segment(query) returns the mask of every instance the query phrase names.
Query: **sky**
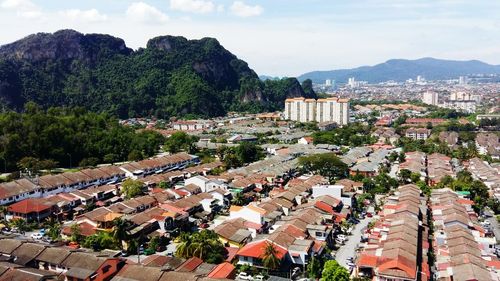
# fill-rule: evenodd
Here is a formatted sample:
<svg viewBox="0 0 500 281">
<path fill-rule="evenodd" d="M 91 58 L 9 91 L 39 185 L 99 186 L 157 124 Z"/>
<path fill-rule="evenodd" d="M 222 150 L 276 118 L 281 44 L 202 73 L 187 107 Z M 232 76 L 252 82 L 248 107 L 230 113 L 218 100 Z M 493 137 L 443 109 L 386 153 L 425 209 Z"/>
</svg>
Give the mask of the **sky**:
<svg viewBox="0 0 500 281">
<path fill-rule="evenodd" d="M 85 33 L 104 33 L 123 38 L 128 46 L 135 49 L 146 46 L 148 39 L 161 35 L 179 35 L 192 39 L 215 37 L 227 49 L 248 63 L 258 74 L 277 76 L 297 76 L 308 71 L 358 67 L 364 65 L 372 65 L 396 58 L 415 59 L 423 57 L 463 60 L 476 59 L 495 64 L 500 64 L 500 0 L 141 0 L 0 0 L 0 45 L 9 43 L 36 32 L 52 32 L 62 29 L 73 29 Z"/>
</svg>

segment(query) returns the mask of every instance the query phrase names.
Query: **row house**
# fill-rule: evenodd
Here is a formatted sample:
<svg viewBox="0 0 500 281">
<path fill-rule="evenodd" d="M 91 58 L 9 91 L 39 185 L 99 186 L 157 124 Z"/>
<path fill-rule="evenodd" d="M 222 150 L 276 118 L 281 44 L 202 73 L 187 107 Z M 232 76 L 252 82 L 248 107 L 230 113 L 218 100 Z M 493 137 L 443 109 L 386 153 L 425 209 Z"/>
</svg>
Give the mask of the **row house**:
<svg viewBox="0 0 500 281">
<path fill-rule="evenodd" d="M 125 164 L 121 166 L 120 165 L 120 169 L 125 172 L 126 176 L 135 179 L 141 178 L 145 176 L 153 174 L 157 174 L 174 170 L 181 170 L 189 165 L 194 164 L 198 164 L 200 160 L 197 156 L 192 156 L 186 153 L 179 153 L 172 155 L 138 161 Z"/>
<path fill-rule="evenodd" d="M 434 238 L 432 244 L 436 258 L 434 272 L 434 279 L 439 281 L 450 280 L 498 280 L 496 277 L 496 270 L 488 267 L 489 262 L 496 259 L 493 255 L 492 247 L 497 243 L 494 238 L 488 238 L 484 236 L 484 231 L 477 223 L 477 218 L 472 208 L 471 204 L 465 204 L 467 200 L 462 199 L 454 192 L 448 189 L 432 190 L 430 209 L 432 213 L 434 229 Z"/>
<path fill-rule="evenodd" d="M 185 185 L 189 185 L 191 184 L 199 187 L 202 193 L 203 192 L 209 192 L 213 190 L 218 189 L 227 190 L 228 186 L 226 182 L 220 180 L 214 179 L 210 179 L 204 176 L 199 175 L 197 176 L 191 177 L 185 180 Z"/>
<path fill-rule="evenodd" d="M 317 225 L 313 222 L 321 222 L 323 218 L 322 214 L 312 209 L 304 211 L 297 212 L 290 216 L 283 218 L 274 224 L 269 235 L 260 235 L 253 241 L 240 248 L 237 253 L 238 264 L 246 264 L 258 267 L 263 267 L 262 258 L 265 247 L 272 246 L 276 250 L 278 258 L 283 266 L 296 266 L 305 267 L 313 256 L 321 254 L 326 245 L 323 238 L 327 236 L 331 236 L 331 227 L 322 228 L 320 223 Z M 321 236 L 321 239 L 315 239 L 315 236 Z M 323 228 L 328 232 L 323 234 Z M 314 232 L 313 236 L 309 232 Z"/>
<path fill-rule="evenodd" d="M 240 248 L 244 246 L 259 234 L 264 232 L 263 225 L 251 222 L 246 220 L 242 218 L 235 218 L 233 219 L 227 219 L 223 222 L 214 228 L 215 233 L 219 236 L 219 240 L 225 245 L 229 247 Z"/>
<path fill-rule="evenodd" d="M 0 205 L 4 205 L 30 198 L 36 198 L 45 197 L 61 193 L 66 193 L 87 188 L 91 186 L 97 186 L 108 183 L 121 181 L 125 177 L 125 173 L 115 166 L 107 166 L 94 169 L 88 169 L 77 172 L 70 172 L 54 175 L 48 175 L 36 178 L 32 180 L 25 179 L 21 179 L 6 183 L 0 184 Z"/>
<path fill-rule="evenodd" d="M 100 281 L 109 280 L 124 266 L 125 261 L 117 258 L 100 256 L 90 253 L 76 251 L 72 251 L 66 248 L 49 247 L 36 243 L 23 242 L 18 240 L 10 239 L 2 239 L 0 242 L 0 254 L 9 260 L 12 264 L 11 268 L 19 270 L 7 276 L 4 272 L 0 273 L 0 280 L 90 280 Z M 54 276 L 58 277 L 54 279 L 48 279 L 40 278 L 40 276 Z M 40 279 L 29 278 L 29 274 L 34 275 Z M 28 274 L 26 277 L 22 274 Z M 5 266 L 4 262 L 1 266 Z"/>
<path fill-rule="evenodd" d="M 410 171 L 410 172 L 419 174 L 421 175 L 421 179 L 425 179 L 427 176 L 427 167 L 426 160 L 427 162 L 427 157 L 425 153 L 416 151 L 417 152 L 408 152 L 405 154 L 405 158 L 404 162 L 400 163 L 398 170 L 398 173 L 405 169 Z"/>
<path fill-rule="evenodd" d="M 372 280 L 430 280 L 430 273 L 427 258 L 428 245 L 426 241 L 428 236 L 426 201 L 418 187 L 414 185 L 406 185 L 398 188 L 394 195 L 390 196 L 379 214 L 380 218 L 375 224 L 372 229 L 368 230 L 364 250 L 359 254 L 353 274 L 359 277 L 366 277 Z"/>
<path fill-rule="evenodd" d="M 453 168 L 451 164 L 451 158 L 445 155 L 437 153 L 434 153 L 427 156 L 427 168 L 429 184 L 431 187 L 439 183 L 443 177 L 448 176 L 455 177 L 455 172 L 454 174 Z"/>
</svg>

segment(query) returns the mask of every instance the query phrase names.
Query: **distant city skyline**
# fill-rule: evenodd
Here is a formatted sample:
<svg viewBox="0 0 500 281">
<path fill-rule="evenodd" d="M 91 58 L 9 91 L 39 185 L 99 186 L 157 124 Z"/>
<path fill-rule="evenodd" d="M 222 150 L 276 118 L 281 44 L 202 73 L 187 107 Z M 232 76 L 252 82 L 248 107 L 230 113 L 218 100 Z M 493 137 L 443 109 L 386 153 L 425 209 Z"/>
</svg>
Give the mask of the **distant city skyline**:
<svg viewBox="0 0 500 281">
<path fill-rule="evenodd" d="M 1 45 L 9 43 L 36 32 L 52 32 L 62 29 L 70 28 L 85 33 L 104 33 L 123 38 L 128 46 L 135 49 L 145 46 L 148 39 L 162 35 L 178 35 L 193 39 L 205 37 L 215 37 L 226 48 L 245 61 L 260 75 L 283 76 L 296 76 L 312 70 L 327 70 L 372 65 L 394 58 L 416 59 L 423 57 L 433 57 L 443 59 L 466 60 L 475 59 L 496 65 L 500 64 L 500 1 L 482 0 L 471 1 L 461 0 L 281 0 L 147 0 L 140 1 L 122 0 L 49 0 L 0 0 Z"/>
</svg>

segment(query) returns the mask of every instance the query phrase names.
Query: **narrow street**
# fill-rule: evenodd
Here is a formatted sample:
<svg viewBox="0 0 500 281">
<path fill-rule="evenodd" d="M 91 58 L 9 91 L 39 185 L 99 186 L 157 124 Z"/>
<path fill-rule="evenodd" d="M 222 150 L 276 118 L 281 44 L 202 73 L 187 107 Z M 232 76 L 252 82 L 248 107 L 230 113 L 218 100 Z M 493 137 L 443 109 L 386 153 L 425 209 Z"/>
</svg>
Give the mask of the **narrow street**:
<svg viewBox="0 0 500 281">
<path fill-rule="evenodd" d="M 362 220 L 357 224 L 346 242 L 346 244 L 340 247 L 336 254 L 336 259 L 340 265 L 345 266 L 343 267 L 350 268 L 347 264 L 347 259 L 351 257 L 355 258 L 355 250 L 357 246 L 360 242 L 362 236 L 362 232 L 366 229 L 369 223 L 373 218 L 364 217 L 366 218 Z"/>
<path fill-rule="evenodd" d="M 496 218 L 496 217 L 490 209 L 487 209 L 486 211 L 489 215 L 490 217 L 487 219 L 490 221 L 491 225 L 491 229 L 492 229 L 494 234 L 497 241 L 497 244 L 500 240 L 500 226 Z"/>
</svg>

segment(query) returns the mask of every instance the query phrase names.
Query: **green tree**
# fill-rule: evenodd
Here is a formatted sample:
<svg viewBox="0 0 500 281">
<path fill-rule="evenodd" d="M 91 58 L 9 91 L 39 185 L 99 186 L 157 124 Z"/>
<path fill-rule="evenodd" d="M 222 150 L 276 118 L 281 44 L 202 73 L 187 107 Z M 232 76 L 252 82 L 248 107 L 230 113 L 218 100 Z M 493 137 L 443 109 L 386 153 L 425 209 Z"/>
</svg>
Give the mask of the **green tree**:
<svg viewBox="0 0 500 281">
<path fill-rule="evenodd" d="M 234 148 L 236 156 L 241 163 L 249 163 L 254 162 L 262 158 L 263 156 L 262 148 L 258 146 L 253 143 L 247 142 L 243 142 L 235 148 Z"/>
<path fill-rule="evenodd" d="M 79 243 L 82 241 L 83 237 L 81 234 L 81 230 L 80 225 L 75 223 L 76 224 L 71 225 L 70 229 L 71 233 L 70 241 L 75 242 Z"/>
<path fill-rule="evenodd" d="M 27 224 L 26 220 L 19 218 L 15 219 L 14 219 L 10 222 L 12 226 L 17 228 L 19 232 L 24 234 L 26 232 L 31 230 L 32 229 L 28 223 Z"/>
<path fill-rule="evenodd" d="M 407 169 L 401 169 L 399 173 L 400 182 L 403 184 L 405 184 L 411 182 L 411 171 Z"/>
<path fill-rule="evenodd" d="M 115 240 L 121 249 L 123 248 L 123 242 L 129 240 L 129 235 L 128 231 L 131 225 L 131 222 L 125 219 L 119 218 L 117 218 L 113 221 L 112 236 Z"/>
<path fill-rule="evenodd" d="M 269 269 L 276 269 L 280 267 L 281 261 L 279 257 L 278 256 L 279 253 L 274 243 L 270 243 L 268 242 L 264 248 L 264 251 L 261 258 L 263 266 Z"/>
<path fill-rule="evenodd" d="M 321 261 L 318 257 L 314 256 L 313 256 L 311 260 L 308 264 L 307 267 L 307 271 L 308 277 L 315 280 L 316 279 L 321 277 L 322 269 L 322 265 Z"/>
<path fill-rule="evenodd" d="M 348 281 L 350 280 L 350 276 L 348 270 L 343 267 L 339 265 L 337 261 L 333 260 L 328 260 L 324 265 L 321 281 L 328 281 L 332 280 L 339 281 Z"/>
<path fill-rule="evenodd" d="M 138 196 L 143 194 L 144 184 L 140 181 L 131 179 L 127 179 L 122 183 L 121 188 L 121 190 L 123 194 L 124 194 L 126 199 L 130 199 Z"/>
<path fill-rule="evenodd" d="M 316 154 L 299 158 L 299 164 L 305 172 L 314 172 L 328 178 L 330 182 L 334 182 L 335 180 L 347 177 L 348 173 L 348 169 L 347 165 L 343 162 L 333 153 L 326 153 L 322 154 Z"/>
<path fill-rule="evenodd" d="M 176 250 L 176 255 L 185 258 L 189 258 L 194 256 L 198 257 L 206 262 L 213 263 L 219 263 L 223 261 L 227 251 L 222 244 L 218 238 L 218 235 L 214 232 L 210 230 L 202 230 L 202 231 L 194 233 L 191 235 L 181 234 L 181 242 L 178 246 Z"/>
<path fill-rule="evenodd" d="M 180 151 L 182 150 L 186 151 L 190 153 L 194 153 L 196 149 L 195 145 L 198 140 L 198 138 L 194 136 L 191 136 L 186 133 L 182 131 L 181 131 L 173 133 L 168 139 L 167 137 L 167 139 L 164 146 L 164 150 L 171 153 L 175 153 Z"/>
<path fill-rule="evenodd" d="M 243 193 L 242 192 L 237 192 L 232 200 L 232 203 L 233 205 L 242 206 L 246 204 L 247 202 L 247 201 Z"/>
<path fill-rule="evenodd" d="M 8 207 L 6 206 L 0 206 L 0 214 L 2 217 L 2 219 L 5 219 L 8 212 Z"/>
</svg>

